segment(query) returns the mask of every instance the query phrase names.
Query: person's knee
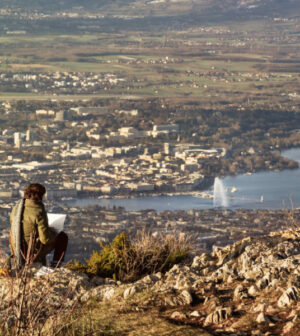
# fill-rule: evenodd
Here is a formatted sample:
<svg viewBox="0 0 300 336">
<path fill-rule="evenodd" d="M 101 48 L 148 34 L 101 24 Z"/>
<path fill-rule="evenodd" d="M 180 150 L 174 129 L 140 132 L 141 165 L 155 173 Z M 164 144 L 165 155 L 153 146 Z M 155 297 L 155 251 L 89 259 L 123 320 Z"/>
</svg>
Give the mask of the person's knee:
<svg viewBox="0 0 300 336">
<path fill-rule="evenodd" d="M 61 231 L 57 236 L 56 238 L 56 242 L 59 243 L 66 243 L 64 244 L 68 243 L 68 236 L 65 232 Z"/>
</svg>

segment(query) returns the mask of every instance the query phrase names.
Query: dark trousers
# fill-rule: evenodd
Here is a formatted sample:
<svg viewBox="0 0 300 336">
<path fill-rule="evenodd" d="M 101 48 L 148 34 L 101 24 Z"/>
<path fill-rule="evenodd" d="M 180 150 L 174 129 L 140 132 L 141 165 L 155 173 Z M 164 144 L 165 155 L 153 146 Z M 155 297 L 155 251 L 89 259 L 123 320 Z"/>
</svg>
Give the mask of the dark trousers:
<svg viewBox="0 0 300 336">
<path fill-rule="evenodd" d="M 46 255 L 53 251 L 54 250 L 53 258 L 52 263 L 56 263 L 64 261 L 65 256 L 68 244 L 68 237 L 66 233 L 62 231 L 55 237 L 54 241 L 50 243 L 45 245 L 41 244 L 40 245 L 35 261 L 41 262 L 45 267 L 46 263 Z"/>
</svg>

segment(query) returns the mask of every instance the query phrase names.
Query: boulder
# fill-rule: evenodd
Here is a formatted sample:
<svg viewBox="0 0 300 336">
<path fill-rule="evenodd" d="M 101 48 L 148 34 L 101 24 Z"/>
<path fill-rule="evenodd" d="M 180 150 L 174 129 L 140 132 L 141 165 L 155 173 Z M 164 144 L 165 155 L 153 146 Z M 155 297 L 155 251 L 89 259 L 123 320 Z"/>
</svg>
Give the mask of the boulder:
<svg viewBox="0 0 300 336">
<path fill-rule="evenodd" d="M 252 285 L 248 290 L 248 294 L 251 296 L 255 296 L 259 295 L 259 293 L 258 288 L 254 285 Z"/>
<path fill-rule="evenodd" d="M 107 288 L 103 290 L 103 300 L 110 300 L 114 297 L 115 293 L 115 288 L 113 287 L 109 287 L 111 288 Z"/>
<path fill-rule="evenodd" d="M 189 305 L 192 303 L 193 299 L 191 293 L 187 290 L 183 290 L 179 295 L 175 296 L 169 296 L 165 297 L 165 304 L 170 306 Z"/>
<path fill-rule="evenodd" d="M 271 319 L 266 315 L 262 312 L 257 316 L 256 321 L 258 323 L 270 323 L 271 321 Z"/>
<path fill-rule="evenodd" d="M 184 313 L 176 311 L 172 313 L 171 318 L 174 319 L 183 319 L 187 317 Z"/>
<path fill-rule="evenodd" d="M 290 335 L 290 333 L 294 327 L 295 325 L 296 324 L 292 321 L 290 321 L 286 323 L 283 328 L 283 332 L 282 335 L 288 335 L 286 336 Z"/>
<path fill-rule="evenodd" d="M 190 316 L 193 317 L 200 317 L 200 313 L 197 311 L 192 311 L 194 312 L 190 313 Z"/>
<path fill-rule="evenodd" d="M 139 289 L 141 288 L 136 285 L 132 285 L 134 286 L 129 287 L 124 290 L 123 295 L 124 299 L 126 299 L 131 296 L 135 294 L 136 293 L 142 291 Z"/>
<path fill-rule="evenodd" d="M 267 287 L 270 282 L 269 278 L 271 277 L 268 276 L 264 276 L 263 278 L 259 279 L 256 283 L 257 288 L 261 290 Z"/>
<path fill-rule="evenodd" d="M 212 296 L 207 296 L 204 303 L 204 307 L 207 313 L 211 313 L 215 311 L 217 307 L 219 307 L 221 303 L 218 297 Z"/>
<path fill-rule="evenodd" d="M 204 326 L 206 326 L 212 324 L 218 324 L 229 318 L 232 314 L 232 308 L 228 307 L 224 308 L 221 308 L 212 313 L 207 316 L 204 322 Z"/>
<path fill-rule="evenodd" d="M 100 301 L 103 300 L 110 300 L 114 297 L 115 291 L 115 287 L 109 286 L 98 286 L 88 291 L 81 296 L 80 299 L 81 302 L 85 302 L 92 298 L 98 298 L 96 299 Z"/>
<path fill-rule="evenodd" d="M 246 292 L 246 288 L 242 287 L 244 286 L 240 284 L 235 288 L 233 295 L 233 299 L 236 300 L 240 300 L 248 297 L 247 293 Z"/>
<path fill-rule="evenodd" d="M 266 305 L 262 303 L 258 304 L 258 305 L 253 307 L 252 310 L 255 312 L 262 312 L 266 311 Z"/>
<path fill-rule="evenodd" d="M 297 301 L 298 299 L 298 291 L 296 287 L 290 287 L 282 294 L 277 303 L 278 307 L 283 308 L 283 307 L 287 307 L 291 305 Z"/>
</svg>

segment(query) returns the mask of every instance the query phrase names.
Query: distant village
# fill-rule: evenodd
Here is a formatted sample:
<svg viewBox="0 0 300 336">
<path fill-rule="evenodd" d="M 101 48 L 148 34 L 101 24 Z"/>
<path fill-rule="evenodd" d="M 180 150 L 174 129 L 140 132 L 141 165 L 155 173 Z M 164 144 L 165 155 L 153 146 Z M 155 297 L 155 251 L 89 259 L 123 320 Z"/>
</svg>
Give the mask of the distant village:
<svg viewBox="0 0 300 336">
<path fill-rule="evenodd" d="M 68 72 L 40 73 L 36 73 L 4 73 L 0 74 L 1 86 L 6 90 L 14 92 L 51 93 L 68 93 L 72 94 L 81 93 L 90 93 L 97 92 L 100 90 L 108 90 L 115 86 L 123 87 L 128 84 L 124 84 L 125 79 L 120 77 L 115 74 L 108 73 L 106 74 L 88 73 Z M 9 64 L 9 61 L 5 59 L 0 59 L 0 63 Z"/>
<path fill-rule="evenodd" d="M 115 72 L 111 73 L 79 72 L 69 72 L 65 71 L 45 72 L 40 73 L 28 72 L 5 72 L 0 74 L 1 87 L 3 91 L 10 92 L 21 92 L 51 94 L 92 94 L 99 93 L 100 89 L 103 93 L 110 92 L 114 89 L 118 92 L 131 92 L 129 91 L 143 88 L 148 84 L 142 77 L 138 79 L 133 76 L 128 77 L 121 73 Z M 198 88 L 202 87 L 207 88 L 207 84 L 200 84 L 197 78 L 206 79 L 207 81 L 218 82 L 225 86 L 229 83 L 240 82 L 257 83 L 257 81 L 266 82 L 286 80 L 290 75 L 279 73 L 269 73 L 260 71 L 254 72 L 249 72 L 231 71 L 223 69 L 218 69 L 212 66 L 211 68 L 203 73 L 191 70 L 186 70 L 184 75 L 191 79 L 185 85 L 191 88 Z M 96 60 L 100 64 L 127 64 L 140 65 L 138 64 L 165 65 L 174 63 L 180 64 L 185 61 L 181 58 L 167 57 L 141 59 L 137 57 L 121 57 L 119 58 L 114 58 L 106 60 Z M 299 94 L 295 91 L 289 92 L 282 92 L 281 96 L 286 99 L 292 101 L 299 98 Z M 9 59 L 0 57 L 0 64 L 5 64 L 9 65 L 11 61 Z M 167 85 L 181 85 L 178 83 L 169 81 Z M 211 50 L 209 52 L 215 54 L 217 51 Z"/>
</svg>

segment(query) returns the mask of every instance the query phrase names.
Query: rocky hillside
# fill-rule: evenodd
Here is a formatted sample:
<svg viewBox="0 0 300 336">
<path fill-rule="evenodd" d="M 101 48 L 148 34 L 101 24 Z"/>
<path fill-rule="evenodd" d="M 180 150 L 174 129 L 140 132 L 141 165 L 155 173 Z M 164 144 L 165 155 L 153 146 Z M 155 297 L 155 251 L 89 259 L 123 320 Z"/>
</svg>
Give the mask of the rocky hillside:
<svg viewBox="0 0 300 336">
<path fill-rule="evenodd" d="M 72 308 L 77 315 L 75 324 L 83 318 L 83 313 L 88 305 L 89 312 L 97 310 L 100 327 L 109 324 L 109 333 L 102 335 L 140 335 L 141 328 L 147 328 L 147 316 L 152 315 L 153 323 L 152 328 L 165 326 L 166 330 L 173 330 L 175 335 L 300 335 L 300 231 L 290 230 L 282 232 L 277 232 L 261 238 L 246 238 L 230 246 L 194 257 L 190 264 L 176 265 L 166 274 L 159 273 L 147 276 L 135 283 L 125 284 L 109 279 L 97 278 L 89 279 L 87 276 L 73 273 L 67 269 L 61 268 L 46 276 L 32 276 L 30 282 L 31 298 L 38 297 L 43 292 L 42 317 L 48 316 L 58 309 L 67 310 Z M 2 276 L 0 289 L 2 317 L 8 310 L 12 300 L 17 300 L 20 282 Z M 15 317 L 11 314 L 6 319 L 13 326 Z M 167 333 L 160 329 L 160 335 L 170 335 Z M 12 282 L 15 289 L 11 290 Z M 150 331 L 147 335 L 153 335 Z M 118 326 L 114 325 L 118 321 Z"/>
</svg>

